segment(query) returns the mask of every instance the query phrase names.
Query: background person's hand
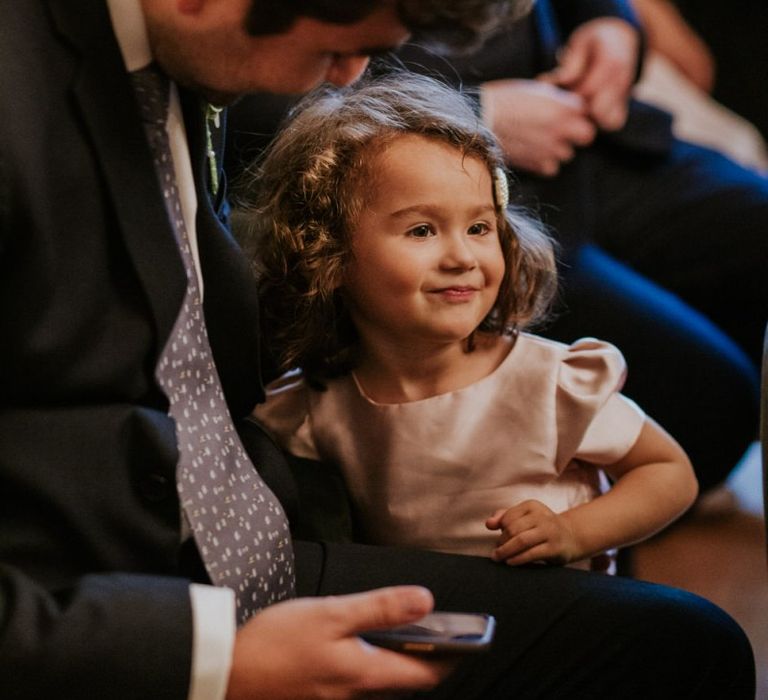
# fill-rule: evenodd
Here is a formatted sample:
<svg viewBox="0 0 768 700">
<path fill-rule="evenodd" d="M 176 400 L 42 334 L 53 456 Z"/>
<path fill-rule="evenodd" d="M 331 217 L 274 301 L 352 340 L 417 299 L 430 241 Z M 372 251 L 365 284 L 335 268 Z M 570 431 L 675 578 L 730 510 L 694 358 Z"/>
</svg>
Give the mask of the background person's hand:
<svg viewBox="0 0 768 700">
<path fill-rule="evenodd" d="M 639 17 L 645 33 L 648 50 L 657 52 L 672 64 L 695 85 L 704 92 L 711 93 L 714 87 L 716 71 L 716 61 L 711 49 L 704 40 L 688 22 L 676 5 L 668 0 L 632 0 L 632 5 Z"/>
<path fill-rule="evenodd" d="M 542 75 L 538 79 L 577 93 L 585 100 L 589 115 L 601 130 L 611 131 L 619 129 L 626 123 L 630 93 L 638 67 L 640 38 L 636 29 L 626 21 L 616 18 L 598 18 L 584 23 L 574 31 L 560 53 L 558 67 Z"/>
<path fill-rule="evenodd" d="M 321 598 L 303 598 L 277 604 L 261 611 L 247 622 L 237 633 L 226 700 L 287 700 L 377 698 L 431 688 L 446 676 L 452 667 L 445 663 L 434 662 L 374 647 L 357 637 L 360 632 L 413 622 L 432 610 L 433 598 L 425 588 L 404 586 L 381 589 L 353 595 Z"/>
<path fill-rule="evenodd" d="M 576 148 L 590 144 L 595 136 L 595 127 L 589 116 L 586 102 L 581 96 L 547 83 L 530 80 L 506 79 L 486 82 L 481 87 L 481 105 L 484 123 L 496 134 L 510 167 L 549 177 L 556 175 L 563 163 L 570 161 L 574 157 Z"/>
<path fill-rule="evenodd" d="M 496 561 L 502 561 L 510 565 L 517 565 L 538 562 L 562 565 L 567 564 L 579 558 L 578 543 L 563 514 L 556 513 L 538 500 L 526 500 L 508 509 L 497 510 L 486 522 L 486 527 L 491 530 L 500 530 L 497 546 L 491 557 Z"/>
</svg>

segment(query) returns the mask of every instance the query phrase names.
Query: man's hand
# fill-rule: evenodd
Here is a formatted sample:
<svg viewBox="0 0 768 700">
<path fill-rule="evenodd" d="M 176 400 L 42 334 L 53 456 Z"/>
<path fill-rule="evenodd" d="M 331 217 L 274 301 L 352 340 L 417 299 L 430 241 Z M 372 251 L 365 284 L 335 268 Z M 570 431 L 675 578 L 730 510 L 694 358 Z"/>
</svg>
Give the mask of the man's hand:
<svg viewBox="0 0 768 700">
<path fill-rule="evenodd" d="M 596 130 L 589 116 L 586 101 L 579 95 L 546 83 L 529 80 L 506 79 L 487 82 L 481 86 L 481 106 L 485 123 L 493 131 L 500 143 L 509 164 L 513 167 L 551 178 L 559 172 L 561 165 L 574 157 L 576 147 L 589 145 L 594 138 Z"/>
<path fill-rule="evenodd" d="M 492 558 L 497 561 L 503 561 L 510 565 L 517 565 L 535 562 L 543 562 L 561 565 L 569 563 L 579 558 L 578 544 L 564 514 L 555 513 L 538 500 L 526 500 L 511 508 L 498 510 L 486 522 L 486 527 L 491 530 L 501 530 L 497 547 L 492 554 Z"/>
<path fill-rule="evenodd" d="M 621 19 L 605 17 L 588 21 L 574 31 L 559 56 L 559 66 L 550 72 L 539 76 L 541 80 L 574 92 L 585 100 L 589 115 L 601 129 L 608 131 L 620 129 L 626 122 L 630 92 L 637 71 L 639 56 L 639 33 L 629 23 Z"/>
<path fill-rule="evenodd" d="M 360 632 L 413 622 L 431 611 L 433 604 L 432 596 L 425 588 L 402 586 L 339 597 L 305 598 L 279 603 L 256 614 L 237 633 L 226 700 L 305 700 L 321 698 L 343 699 L 381 697 L 386 693 L 407 692 L 432 688 L 451 670 L 447 664 L 440 664 L 374 647 L 357 637 Z"/>
</svg>

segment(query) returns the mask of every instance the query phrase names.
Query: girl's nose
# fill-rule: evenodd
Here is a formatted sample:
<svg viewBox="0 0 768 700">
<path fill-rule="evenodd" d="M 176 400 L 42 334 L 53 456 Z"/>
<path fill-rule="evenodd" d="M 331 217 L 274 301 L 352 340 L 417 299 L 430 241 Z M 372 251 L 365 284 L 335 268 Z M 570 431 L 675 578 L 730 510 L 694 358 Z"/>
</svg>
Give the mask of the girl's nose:
<svg viewBox="0 0 768 700">
<path fill-rule="evenodd" d="M 351 55 L 347 56 L 339 56 L 335 57 L 326 75 L 327 81 L 337 86 L 341 87 L 349 85 L 353 83 L 360 77 L 367 67 L 370 60 L 370 56 L 356 55 Z"/>
<path fill-rule="evenodd" d="M 447 236 L 444 238 L 441 265 L 445 269 L 450 269 L 469 270 L 477 266 L 477 260 L 471 242 L 463 232 L 463 234 Z"/>
</svg>

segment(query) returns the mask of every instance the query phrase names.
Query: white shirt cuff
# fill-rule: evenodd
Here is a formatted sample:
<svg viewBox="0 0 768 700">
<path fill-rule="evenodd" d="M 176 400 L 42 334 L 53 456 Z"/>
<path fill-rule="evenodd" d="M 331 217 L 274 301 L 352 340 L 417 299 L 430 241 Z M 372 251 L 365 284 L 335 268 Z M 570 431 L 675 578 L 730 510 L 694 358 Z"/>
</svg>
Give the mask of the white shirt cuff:
<svg viewBox="0 0 768 700">
<path fill-rule="evenodd" d="M 197 584 L 190 584 L 190 592 L 193 620 L 193 635 L 192 662 L 188 700 L 224 700 L 230 671 L 236 630 L 236 620 L 234 591 L 228 588 Z"/>
</svg>

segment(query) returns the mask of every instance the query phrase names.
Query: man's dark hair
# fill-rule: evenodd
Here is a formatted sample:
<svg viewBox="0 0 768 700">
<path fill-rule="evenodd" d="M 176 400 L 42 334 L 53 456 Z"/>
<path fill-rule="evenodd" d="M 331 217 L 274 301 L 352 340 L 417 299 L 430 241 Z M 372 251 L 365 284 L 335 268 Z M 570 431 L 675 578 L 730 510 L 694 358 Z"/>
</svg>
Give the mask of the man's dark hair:
<svg viewBox="0 0 768 700">
<path fill-rule="evenodd" d="M 414 34 L 414 39 L 437 50 L 468 49 L 477 45 L 490 30 L 516 18 L 530 10 L 534 0 L 397 0 L 396 8 L 401 21 Z M 283 0 L 276 2 L 269 0 L 253 0 L 252 7 L 247 18 L 247 31 L 253 35 L 278 34 L 287 31 L 298 17 L 307 17 L 335 24 L 352 24 L 362 20 L 382 4 L 382 0 Z"/>
</svg>

